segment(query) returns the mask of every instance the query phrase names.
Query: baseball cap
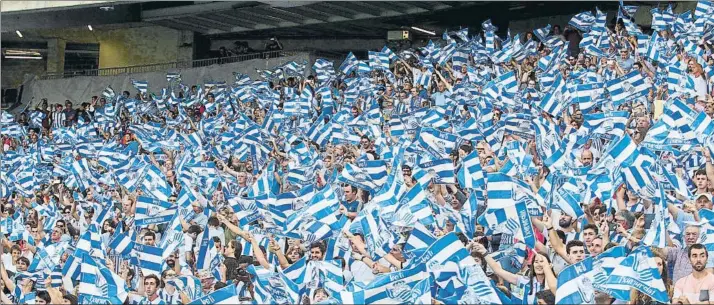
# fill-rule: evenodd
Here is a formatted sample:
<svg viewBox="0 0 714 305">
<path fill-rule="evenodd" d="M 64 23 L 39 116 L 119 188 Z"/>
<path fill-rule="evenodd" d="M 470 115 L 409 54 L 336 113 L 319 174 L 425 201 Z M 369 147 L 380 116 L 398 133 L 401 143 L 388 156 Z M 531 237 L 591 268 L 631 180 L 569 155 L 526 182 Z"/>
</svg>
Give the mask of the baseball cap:
<svg viewBox="0 0 714 305">
<path fill-rule="evenodd" d="M 704 193 L 697 195 L 697 199 L 702 198 L 700 197 L 705 197 L 710 201 L 712 201 L 712 195 L 709 193 Z"/>
</svg>

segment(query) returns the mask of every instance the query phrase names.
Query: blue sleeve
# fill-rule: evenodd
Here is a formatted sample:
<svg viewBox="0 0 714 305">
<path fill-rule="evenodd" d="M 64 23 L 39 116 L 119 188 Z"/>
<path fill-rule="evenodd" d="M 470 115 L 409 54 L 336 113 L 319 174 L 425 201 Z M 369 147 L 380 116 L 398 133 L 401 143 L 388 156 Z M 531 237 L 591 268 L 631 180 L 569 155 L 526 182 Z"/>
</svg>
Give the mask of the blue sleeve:
<svg viewBox="0 0 714 305">
<path fill-rule="evenodd" d="M 694 216 L 691 214 L 681 211 L 677 213 L 677 216 L 675 221 L 678 226 L 679 227 L 681 232 L 684 232 L 686 224 L 686 222 L 693 221 L 694 221 Z"/>
</svg>

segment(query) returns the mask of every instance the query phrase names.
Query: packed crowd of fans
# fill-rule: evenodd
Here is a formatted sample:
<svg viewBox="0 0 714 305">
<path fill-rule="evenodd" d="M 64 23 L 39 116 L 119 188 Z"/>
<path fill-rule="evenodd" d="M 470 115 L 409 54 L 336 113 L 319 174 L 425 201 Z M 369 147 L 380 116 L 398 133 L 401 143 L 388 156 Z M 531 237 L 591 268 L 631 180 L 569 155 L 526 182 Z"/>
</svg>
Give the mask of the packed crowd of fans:
<svg viewBox="0 0 714 305">
<path fill-rule="evenodd" d="M 76 108 L 70 100 L 52 105 L 47 98 L 16 116 L 2 112 L 1 229 L 0 303 L 7 304 L 343 304 L 398 303 L 429 304 L 478 303 L 561 304 L 694 304 L 714 302 L 714 214 L 712 210 L 714 127 L 714 5 L 701 0 L 694 11 L 675 14 L 671 9 L 652 9 L 652 29 L 648 34 L 632 20 L 637 7 L 622 5 L 611 19 L 599 11 L 576 14 L 563 31 L 556 25 L 513 36 L 499 37 L 489 20 L 478 35 L 470 37 L 468 28 L 443 34 L 443 44 L 395 53 L 386 47 L 361 61 L 350 54 L 339 67 L 319 58 L 311 68 L 293 61 L 259 73 L 259 80 L 237 72 L 234 80 L 185 86 L 179 73 L 167 73 L 168 86 L 151 95 L 146 81 L 132 81 L 138 92 L 116 94 L 111 87 Z"/>
</svg>

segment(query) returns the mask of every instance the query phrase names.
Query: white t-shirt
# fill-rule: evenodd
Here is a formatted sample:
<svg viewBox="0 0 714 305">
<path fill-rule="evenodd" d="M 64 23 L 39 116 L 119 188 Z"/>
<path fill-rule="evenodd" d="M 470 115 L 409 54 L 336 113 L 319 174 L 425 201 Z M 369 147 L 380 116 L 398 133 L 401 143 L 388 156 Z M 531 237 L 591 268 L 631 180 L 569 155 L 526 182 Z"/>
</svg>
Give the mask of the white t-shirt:
<svg viewBox="0 0 714 305">
<path fill-rule="evenodd" d="M 546 280 L 545 285 L 541 285 L 534 277 L 534 281 L 531 287 L 530 285 L 530 278 L 525 276 L 518 276 L 518 283 L 514 285 L 511 285 L 512 289 L 512 293 L 521 299 L 521 300 L 526 299 L 527 304 L 536 304 L 536 293 L 549 288 Z M 529 295 L 524 295 L 526 286 L 531 289 Z"/>
<path fill-rule="evenodd" d="M 180 263 L 185 264 L 187 264 L 186 259 L 186 252 L 191 252 L 196 253 L 195 248 L 194 241 L 192 237 L 188 234 L 184 233 L 183 242 L 183 243 L 180 247 L 179 253 L 179 257 Z"/>
<path fill-rule="evenodd" d="M 702 77 L 691 77 L 694 81 L 694 90 L 696 93 L 698 101 L 699 100 L 704 100 L 706 101 L 707 88 L 707 84 L 706 80 Z"/>
<path fill-rule="evenodd" d="M 372 270 L 368 265 L 361 261 L 353 261 L 350 267 L 353 276 L 353 280 L 359 282 L 368 283 L 375 279 L 375 275 L 373 274 Z"/>
<path fill-rule="evenodd" d="M 209 226 L 209 238 L 218 237 L 221 241 L 221 246 L 226 245 L 225 240 L 225 236 L 224 229 L 220 227 L 216 228 L 213 228 Z"/>
<path fill-rule="evenodd" d="M 16 265 L 12 264 L 12 258 L 11 254 L 7 253 L 4 254 L 2 254 L 2 261 L 3 265 L 7 271 L 14 272 L 12 273 L 17 273 Z"/>
<path fill-rule="evenodd" d="M 27 250 L 25 250 L 24 252 L 23 250 L 22 256 L 26 257 L 31 263 L 34 259 L 34 255 L 31 251 Z"/>
</svg>

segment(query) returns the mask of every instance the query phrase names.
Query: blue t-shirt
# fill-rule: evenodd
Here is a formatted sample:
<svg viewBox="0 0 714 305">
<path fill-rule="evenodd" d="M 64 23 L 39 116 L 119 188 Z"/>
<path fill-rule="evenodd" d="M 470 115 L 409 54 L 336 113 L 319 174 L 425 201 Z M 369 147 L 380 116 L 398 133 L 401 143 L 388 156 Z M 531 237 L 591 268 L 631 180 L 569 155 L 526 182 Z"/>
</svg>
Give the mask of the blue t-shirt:
<svg viewBox="0 0 714 305">
<path fill-rule="evenodd" d="M 679 228 L 682 233 L 684 232 L 688 222 L 695 222 L 695 219 L 693 215 L 689 213 L 686 213 L 682 211 L 681 211 L 677 213 L 677 218 L 676 216 L 675 222 Z"/>
<path fill-rule="evenodd" d="M 341 203 L 344 205 L 348 212 L 353 212 L 358 213 L 361 208 L 362 203 L 358 200 L 355 200 L 350 202 L 344 201 Z"/>
<path fill-rule="evenodd" d="M 620 56 L 617 60 L 617 61 L 620 66 L 624 71 L 626 73 L 628 73 L 632 68 L 635 62 L 635 61 L 631 56 L 623 60 Z"/>
<path fill-rule="evenodd" d="M 434 105 L 438 107 L 446 106 L 447 102 L 445 93 L 441 92 L 437 92 L 433 94 L 432 93 L 432 98 L 434 101 Z"/>
</svg>

